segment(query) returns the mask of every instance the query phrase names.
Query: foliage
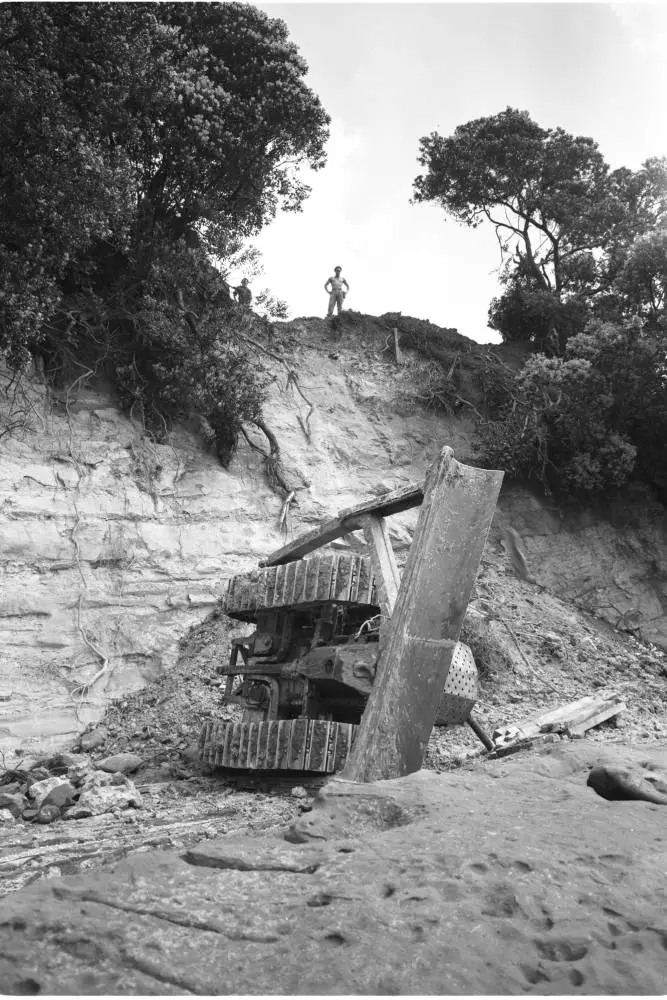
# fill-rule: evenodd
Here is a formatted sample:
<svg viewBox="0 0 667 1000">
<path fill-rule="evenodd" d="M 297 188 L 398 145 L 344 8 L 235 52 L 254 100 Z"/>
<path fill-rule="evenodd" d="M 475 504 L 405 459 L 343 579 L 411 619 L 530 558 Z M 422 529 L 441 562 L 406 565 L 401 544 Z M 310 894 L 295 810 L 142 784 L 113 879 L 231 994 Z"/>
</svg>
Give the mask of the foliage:
<svg viewBox="0 0 667 1000">
<path fill-rule="evenodd" d="M 286 301 L 278 298 L 272 294 L 270 290 L 267 288 L 261 291 L 255 298 L 255 309 L 261 315 L 268 319 L 283 320 L 287 320 L 289 313 L 289 307 Z"/>
<path fill-rule="evenodd" d="M 667 325 L 665 317 L 665 307 L 667 303 L 667 224 L 644 235 L 637 237 L 630 247 L 614 282 L 615 289 L 625 303 L 626 311 L 633 311 L 635 315 L 643 319 L 649 330 L 665 329 Z"/>
<path fill-rule="evenodd" d="M 503 293 L 492 301 L 489 308 L 489 326 L 500 333 L 506 343 L 517 341 L 531 344 L 542 350 L 549 349 L 552 345 L 553 330 L 557 330 L 563 342 L 583 329 L 590 314 L 590 308 L 583 298 L 573 297 L 563 302 L 549 290 L 538 287 L 529 280 L 512 279 L 507 281 Z"/>
<path fill-rule="evenodd" d="M 667 337 L 647 337 L 636 324 L 624 327 L 594 322 L 581 334 L 568 341 L 566 358 L 531 357 L 516 376 L 501 419 L 481 426 L 480 454 L 486 465 L 504 468 L 512 477 L 537 479 L 548 492 L 557 489 L 573 494 L 608 492 L 635 477 L 664 488 L 667 484 L 664 472 L 667 455 Z"/>
<path fill-rule="evenodd" d="M 490 325 L 508 340 L 525 340 L 544 350 L 563 355 L 568 338 L 582 330 L 592 314 L 620 320 L 627 317 L 629 308 L 642 308 L 645 286 L 638 279 L 633 286 L 633 295 L 619 295 L 617 280 L 632 280 L 625 267 L 629 248 L 667 218 L 667 160 L 652 158 L 637 173 L 624 168 L 611 172 L 593 139 L 569 134 L 560 128 L 546 130 L 533 121 L 527 112 L 509 108 L 494 116 L 477 119 L 457 127 L 452 136 L 444 137 L 434 132 L 420 140 L 420 163 L 426 171 L 414 180 L 414 198 L 416 202 L 434 201 L 459 222 L 474 228 L 486 221 L 494 226 L 501 252 L 504 293 L 490 305 Z"/>
<path fill-rule="evenodd" d="M 4 111 L 0 125 L 0 185 L 7 216 L 0 239 L 0 349 L 16 369 L 24 366 L 31 353 L 42 352 L 49 370 L 62 376 L 78 365 L 103 364 L 127 402 L 138 394 L 164 416 L 182 414 L 197 401 L 233 434 L 239 419 L 255 410 L 262 382 L 254 393 L 225 284 L 209 262 L 237 266 L 246 240 L 280 209 L 297 210 L 308 192 L 295 170 L 302 163 L 322 167 L 329 120 L 319 101 L 303 81 L 307 69 L 283 23 L 246 4 L 9 3 L 0 7 L 0 93 Z M 195 337 L 177 301 L 179 293 L 200 319 Z"/>
</svg>

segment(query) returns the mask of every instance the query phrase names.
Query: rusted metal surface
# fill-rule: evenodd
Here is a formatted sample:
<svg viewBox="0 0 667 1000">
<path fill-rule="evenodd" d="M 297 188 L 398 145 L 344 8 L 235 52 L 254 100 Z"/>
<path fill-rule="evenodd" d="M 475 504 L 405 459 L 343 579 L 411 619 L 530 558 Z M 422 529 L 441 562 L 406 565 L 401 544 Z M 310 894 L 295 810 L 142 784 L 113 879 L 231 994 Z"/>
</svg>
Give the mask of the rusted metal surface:
<svg viewBox="0 0 667 1000">
<path fill-rule="evenodd" d="M 454 647 L 451 663 L 445 682 L 435 721 L 435 725 L 462 725 L 467 721 L 478 698 L 478 674 L 471 649 L 465 644 L 457 642 Z"/>
<path fill-rule="evenodd" d="M 342 775 L 349 780 L 366 781 L 397 777 L 418 770 L 434 723 L 456 643 L 492 519 L 503 476 L 502 472 L 471 468 L 456 461 L 451 448 L 445 446 L 426 479 L 423 504 L 403 576 L 385 653 L 382 657 L 352 753 Z"/>
<path fill-rule="evenodd" d="M 376 604 L 375 584 L 369 558 L 351 554 L 325 554 L 315 557 L 259 570 L 231 578 L 222 609 L 228 616 L 254 622 L 257 611 L 307 604 L 330 602 L 343 603 L 348 602 L 372 606 Z"/>
<path fill-rule="evenodd" d="M 308 771 L 323 773 L 333 773 L 342 767 L 348 755 L 358 728 L 352 724 L 309 719 L 271 721 L 243 723 L 207 723 L 200 737 L 201 759 L 212 766 L 235 768 Z"/>
</svg>

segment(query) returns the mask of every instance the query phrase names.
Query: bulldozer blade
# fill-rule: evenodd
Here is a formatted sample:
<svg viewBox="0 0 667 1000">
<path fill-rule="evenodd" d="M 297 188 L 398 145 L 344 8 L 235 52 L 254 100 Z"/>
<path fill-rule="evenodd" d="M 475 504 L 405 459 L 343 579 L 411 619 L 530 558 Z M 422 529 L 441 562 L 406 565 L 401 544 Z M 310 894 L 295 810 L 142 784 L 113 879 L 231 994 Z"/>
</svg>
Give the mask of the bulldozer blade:
<svg viewBox="0 0 667 1000">
<path fill-rule="evenodd" d="M 420 768 L 436 716 L 452 658 L 494 512 L 504 473 L 469 467 L 456 461 L 451 448 L 445 446 L 426 477 L 424 499 L 377 673 L 349 759 L 340 777 L 363 782 L 402 776 Z"/>
</svg>

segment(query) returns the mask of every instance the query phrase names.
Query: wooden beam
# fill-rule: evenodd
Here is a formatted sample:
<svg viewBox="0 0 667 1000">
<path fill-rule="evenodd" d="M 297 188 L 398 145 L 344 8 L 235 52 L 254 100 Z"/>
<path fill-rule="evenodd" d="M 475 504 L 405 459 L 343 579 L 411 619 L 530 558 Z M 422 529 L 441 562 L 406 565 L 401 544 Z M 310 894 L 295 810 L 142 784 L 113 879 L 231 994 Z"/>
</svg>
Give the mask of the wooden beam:
<svg viewBox="0 0 667 1000">
<path fill-rule="evenodd" d="M 382 614 L 391 617 L 396 601 L 400 584 L 400 576 L 389 537 L 386 522 L 383 517 L 373 514 L 364 514 L 361 518 L 365 539 L 369 547 L 371 563 L 375 579 L 378 597 L 378 603 Z"/>
<path fill-rule="evenodd" d="M 399 336 L 397 328 L 393 328 L 393 341 L 395 358 L 396 364 L 400 366 L 402 363 L 402 359 L 401 352 L 399 344 Z"/>
<path fill-rule="evenodd" d="M 379 517 L 386 517 L 420 505 L 423 501 L 424 487 L 422 483 L 414 483 L 407 486 L 370 499 L 352 507 L 342 510 L 337 516 L 315 529 L 301 536 L 274 552 L 259 564 L 263 567 L 278 565 L 299 559 L 334 540 L 363 527 L 361 517 L 366 514 L 374 514 Z"/>
<path fill-rule="evenodd" d="M 467 467 L 455 460 L 451 448 L 445 447 L 428 473 L 419 520 L 402 579 L 387 642 L 350 757 L 340 777 L 362 782 L 399 777 L 419 769 L 438 710 L 441 696 L 498 497 L 504 473 Z"/>
<path fill-rule="evenodd" d="M 493 734 L 495 745 L 500 746 L 520 740 L 533 737 L 546 732 L 564 732 L 571 735 L 581 735 L 588 730 L 625 710 L 626 706 L 617 695 L 603 695 L 601 696 L 586 696 L 576 701 L 559 706 L 517 724 L 496 729 Z"/>
</svg>

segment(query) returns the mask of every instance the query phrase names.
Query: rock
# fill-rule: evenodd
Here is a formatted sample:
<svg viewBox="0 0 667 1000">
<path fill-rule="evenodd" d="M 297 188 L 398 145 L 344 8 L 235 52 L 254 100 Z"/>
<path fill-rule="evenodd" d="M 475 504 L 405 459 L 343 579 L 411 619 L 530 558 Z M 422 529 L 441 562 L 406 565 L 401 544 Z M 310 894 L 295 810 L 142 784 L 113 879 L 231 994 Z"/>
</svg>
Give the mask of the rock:
<svg viewBox="0 0 667 1000">
<path fill-rule="evenodd" d="M 73 786 L 78 787 L 83 784 L 88 777 L 93 774 L 95 770 L 92 762 L 89 757 L 84 757 L 81 761 L 69 767 L 67 775 L 69 781 Z"/>
<path fill-rule="evenodd" d="M 15 781 L 13 782 L 9 782 L 5 784 L 0 785 L 0 794 L 14 794 L 20 791 L 22 786 L 20 782 Z"/>
<path fill-rule="evenodd" d="M 38 814 L 38 810 L 34 808 L 28 808 L 23 810 L 22 817 L 25 822 L 30 822 L 34 820 Z"/>
<path fill-rule="evenodd" d="M 220 837 L 214 862 L 229 866 L 222 869 L 195 862 L 193 851 L 138 850 L 110 870 L 99 870 L 100 858 L 82 858 L 77 871 L 52 884 L 43 878 L 4 899 L 0 924 L 0 953 L 6 956 L 2 984 L 6 994 L 131 995 L 163 994 L 226 995 L 556 995 L 660 995 L 664 990 L 664 871 L 666 858 L 663 811 L 641 803 L 613 805 L 595 797 L 585 785 L 592 764 L 617 762 L 605 747 L 560 743 L 535 754 L 489 762 L 473 773 L 415 774 L 391 781 L 369 783 L 360 795 L 346 782 L 321 811 L 323 824 L 346 827 L 348 837 L 294 848 L 271 835 Z M 649 759 L 644 747 L 637 749 L 636 761 Z M 305 863 L 315 871 L 293 871 Z M 49 865 L 39 858 L 37 871 Z"/>
<path fill-rule="evenodd" d="M 0 795 L 0 812 L 8 811 L 17 818 L 22 815 L 23 811 L 27 805 L 27 801 L 23 795 L 19 794 L 7 793 L 3 791 Z"/>
<path fill-rule="evenodd" d="M 333 854 L 333 850 L 310 844 L 300 845 L 292 845 L 283 840 L 275 840 L 264 838 L 255 840 L 247 837 L 227 837 L 216 841 L 210 841 L 200 844 L 186 852 L 185 859 L 192 865 L 215 868 L 232 869 L 240 871 L 279 871 L 299 873 L 313 873 L 329 857 Z"/>
<path fill-rule="evenodd" d="M 61 770 L 63 774 L 71 767 L 81 764 L 85 760 L 90 760 L 86 756 L 80 753 L 76 753 L 64 751 L 56 754 L 50 758 L 45 762 L 45 766 L 53 773 L 57 773 Z"/>
<path fill-rule="evenodd" d="M 57 777 L 52 777 L 33 783 L 28 790 L 28 795 L 32 802 L 35 808 L 39 809 L 49 794 L 51 792 L 59 786 L 64 785 L 71 786 L 67 779 L 59 776 Z"/>
<path fill-rule="evenodd" d="M 51 790 L 42 801 L 41 809 L 48 805 L 56 807 L 61 810 L 73 804 L 75 800 L 77 793 L 74 787 L 68 782 L 64 782 Z"/>
<path fill-rule="evenodd" d="M 9 809 L 4 808 L 0 808 L 0 827 L 12 825 L 16 823 L 17 819 Z"/>
<path fill-rule="evenodd" d="M 667 784 L 654 775 L 644 773 L 638 768 L 627 768 L 601 765 L 593 768 L 588 775 L 587 785 L 593 788 L 596 793 L 605 799 L 613 801 L 622 800 L 641 800 L 657 804 L 667 804 Z"/>
<path fill-rule="evenodd" d="M 107 772 L 114 773 L 119 772 L 123 774 L 131 773 L 139 769 L 143 763 L 142 758 L 135 754 L 128 752 L 113 755 L 104 759 L 96 764 L 97 768 Z"/>
<path fill-rule="evenodd" d="M 39 810 L 35 818 L 35 822 L 42 824 L 50 824 L 61 817 L 61 811 L 56 805 L 44 805 Z"/>
<path fill-rule="evenodd" d="M 106 728 L 101 726 L 87 733 L 82 734 L 79 740 L 79 745 L 83 751 L 90 751 L 104 744 L 108 736 L 108 732 Z"/>
<path fill-rule="evenodd" d="M 65 819 L 75 819 L 112 812 L 117 809 L 124 810 L 131 807 L 142 808 L 141 796 L 132 781 L 117 772 L 112 775 L 101 775 L 97 771 L 82 787 L 81 793 L 77 804 L 66 811 Z"/>
<path fill-rule="evenodd" d="M 78 804 L 72 807 L 71 807 L 63 812 L 63 818 L 66 820 L 75 820 L 92 817 L 93 813 L 91 808 L 83 807 Z"/>
<path fill-rule="evenodd" d="M 39 765 L 32 768 L 30 772 L 31 778 L 38 782 L 48 779 L 51 776 L 49 770 L 43 766 Z"/>
<path fill-rule="evenodd" d="M 303 799 L 307 798 L 308 794 L 306 790 L 303 786 L 296 786 L 292 788 L 290 793 L 293 798 L 299 799 Z"/>
</svg>

